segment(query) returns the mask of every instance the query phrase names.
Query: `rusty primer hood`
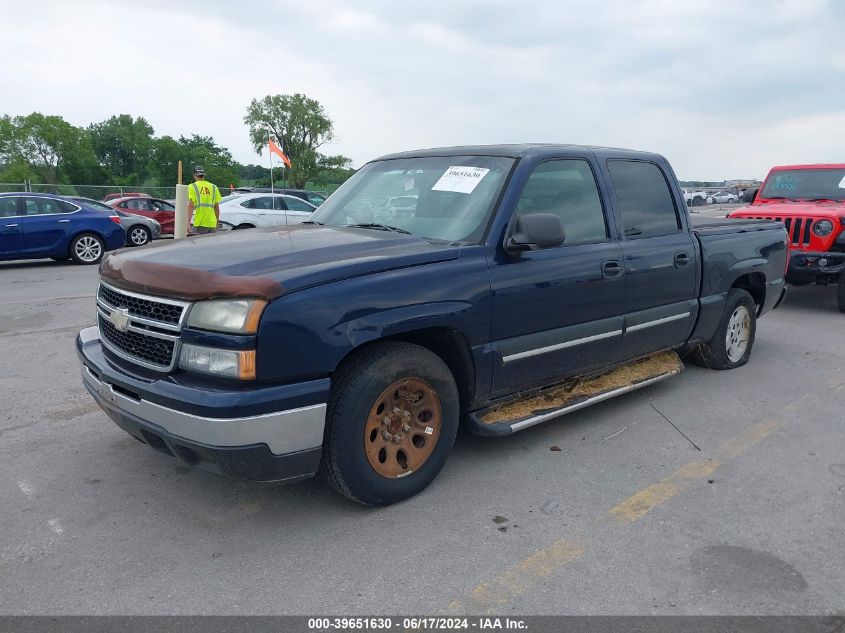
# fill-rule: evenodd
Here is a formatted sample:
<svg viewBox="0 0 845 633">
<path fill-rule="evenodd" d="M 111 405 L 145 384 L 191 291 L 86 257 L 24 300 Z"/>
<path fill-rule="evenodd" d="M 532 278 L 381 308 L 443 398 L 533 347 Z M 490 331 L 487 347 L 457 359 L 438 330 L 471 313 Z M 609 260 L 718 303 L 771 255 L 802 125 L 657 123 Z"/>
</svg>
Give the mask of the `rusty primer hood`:
<svg viewBox="0 0 845 633">
<path fill-rule="evenodd" d="M 138 292 L 187 300 L 196 300 L 227 297 L 253 297 L 272 300 L 286 293 L 306 287 L 378 272 L 458 258 L 459 246 L 436 244 L 412 236 L 380 231 L 310 225 L 242 230 L 188 238 L 177 241 L 159 241 L 147 247 L 123 249 L 106 256 L 100 267 L 100 274 L 105 281 L 118 287 Z"/>
</svg>

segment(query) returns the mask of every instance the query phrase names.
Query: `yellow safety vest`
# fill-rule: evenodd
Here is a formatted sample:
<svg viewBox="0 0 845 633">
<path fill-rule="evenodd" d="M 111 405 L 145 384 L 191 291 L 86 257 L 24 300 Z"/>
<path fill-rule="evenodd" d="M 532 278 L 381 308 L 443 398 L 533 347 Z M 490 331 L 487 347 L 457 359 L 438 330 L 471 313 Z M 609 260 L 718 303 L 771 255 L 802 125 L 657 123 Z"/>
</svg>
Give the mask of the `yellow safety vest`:
<svg viewBox="0 0 845 633">
<path fill-rule="evenodd" d="M 217 228 L 217 220 L 214 211 L 214 205 L 220 202 L 222 197 L 217 186 L 213 183 L 203 180 L 193 182 L 188 189 L 188 194 L 189 200 L 194 204 L 194 216 L 193 225 L 197 227 Z"/>
</svg>

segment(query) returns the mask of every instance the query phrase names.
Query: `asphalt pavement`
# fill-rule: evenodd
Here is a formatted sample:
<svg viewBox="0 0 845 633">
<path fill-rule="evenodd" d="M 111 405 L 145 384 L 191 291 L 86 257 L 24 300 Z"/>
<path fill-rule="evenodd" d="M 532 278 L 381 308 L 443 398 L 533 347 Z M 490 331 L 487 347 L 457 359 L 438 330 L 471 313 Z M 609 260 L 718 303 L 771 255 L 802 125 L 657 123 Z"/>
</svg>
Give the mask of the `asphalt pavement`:
<svg viewBox="0 0 845 633">
<path fill-rule="evenodd" d="M 681 376 L 505 438 L 480 438 L 462 433 L 440 478 L 419 496 L 386 509 L 365 509 L 345 500 L 317 479 L 288 486 L 245 483 L 191 470 L 135 441 L 107 419 L 82 387 L 74 346 L 76 330 L 94 323 L 95 268 L 52 262 L 0 263 L 0 614 L 674 614 L 829 614 L 845 612 L 845 370 L 845 316 L 837 311 L 833 288 L 792 288 L 784 305 L 760 321 L 751 364 L 729 373 L 688 366 Z"/>
</svg>

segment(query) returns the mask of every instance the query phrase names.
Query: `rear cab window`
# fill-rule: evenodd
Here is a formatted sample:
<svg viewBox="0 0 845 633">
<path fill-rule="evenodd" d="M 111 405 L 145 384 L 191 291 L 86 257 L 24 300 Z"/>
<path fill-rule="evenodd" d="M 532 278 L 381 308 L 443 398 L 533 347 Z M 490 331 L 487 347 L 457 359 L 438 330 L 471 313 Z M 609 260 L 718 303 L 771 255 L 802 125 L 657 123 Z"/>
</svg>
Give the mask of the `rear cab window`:
<svg viewBox="0 0 845 633">
<path fill-rule="evenodd" d="M 607 165 L 615 193 L 625 239 L 637 239 L 667 235 L 680 232 L 682 228 L 677 208 L 666 177 L 662 170 L 654 163 L 636 160 L 609 159 Z"/>
</svg>

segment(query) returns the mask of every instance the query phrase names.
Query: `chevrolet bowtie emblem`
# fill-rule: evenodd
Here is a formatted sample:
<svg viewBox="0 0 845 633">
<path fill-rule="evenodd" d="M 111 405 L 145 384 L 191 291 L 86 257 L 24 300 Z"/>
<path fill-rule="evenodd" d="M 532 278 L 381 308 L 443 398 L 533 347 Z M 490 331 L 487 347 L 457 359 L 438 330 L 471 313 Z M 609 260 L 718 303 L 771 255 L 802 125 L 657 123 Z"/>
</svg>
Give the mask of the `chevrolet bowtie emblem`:
<svg viewBox="0 0 845 633">
<path fill-rule="evenodd" d="M 118 331 L 123 332 L 127 330 L 130 321 L 128 308 L 116 308 L 109 314 L 109 320 L 115 327 Z"/>
</svg>

